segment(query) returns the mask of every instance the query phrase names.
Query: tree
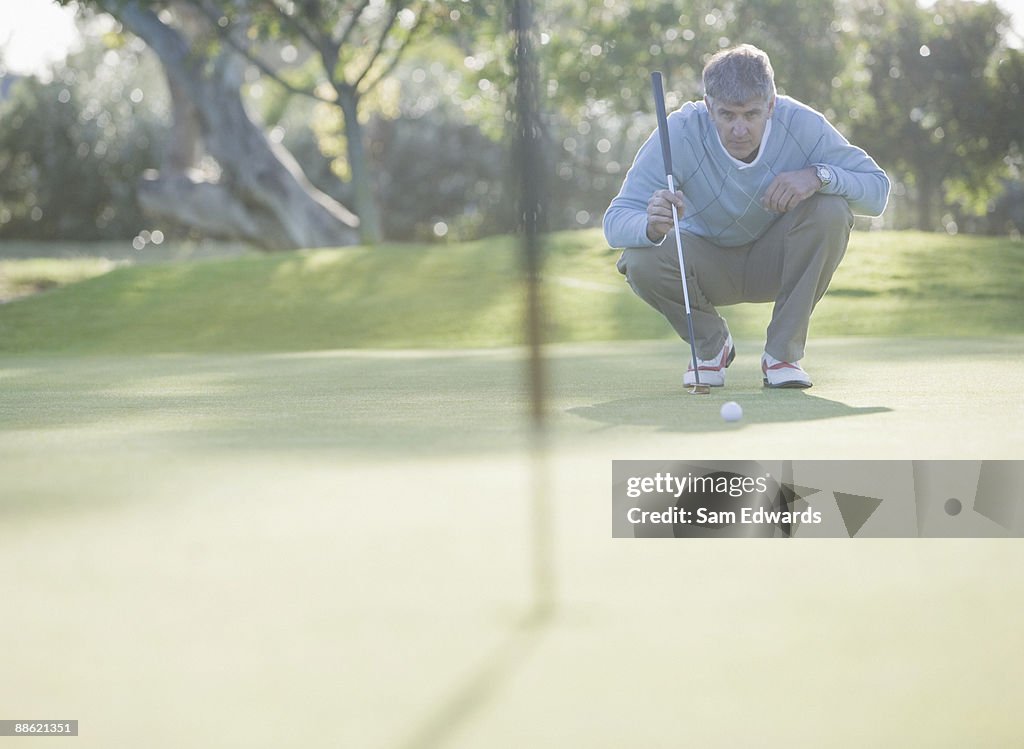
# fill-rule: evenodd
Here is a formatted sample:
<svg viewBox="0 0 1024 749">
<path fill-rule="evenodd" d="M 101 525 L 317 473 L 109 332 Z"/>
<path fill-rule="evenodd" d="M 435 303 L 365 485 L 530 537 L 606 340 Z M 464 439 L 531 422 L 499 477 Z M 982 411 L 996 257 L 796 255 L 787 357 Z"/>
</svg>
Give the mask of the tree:
<svg viewBox="0 0 1024 749">
<path fill-rule="evenodd" d="M 132 184 L 137 176 L 160 162 L 158 144 L 164 127 L 160 113 L 164 103 L 149 86 L 161 76 L 160 68 L 134 44 L 111 50 L 97 43 L 87 42 L 82 49 L 54 67 L 50 78 L 0 76 L 0 237 L 89 240 L 132 237 L 148 226 L 138 207 Z"/>
<path fill-rule="evenodd" d="M 1011 137 L 1004 123 L 1008 95 L 993 73 L 994 63 L 1004 52 L 1002 34 L 1007 18 L 994 3 L 939 2 L 925 11 L 909 0 L 878 5 L 871 4 L 860 12 L 860 30 L 865 44 L 861 57 L 870 74 L 866 109 L 854 127 L 858 139 L 871 144 L 872 154 L 899 173 L 906 174 L 916 193 L 917 228 L 931 232 L 936 226 L 934 208 L 959 193 L 965 201 L 986 199 L 997 187 Z"/>
<path fill-rule="evenodd" d="M 391 73 L 417 34 L 438 17 L 439 5 L 429 0 L 300 0 L 296 3 L 273 0 L 178 0 L 200 12 L 217 32 L 220 40 L 237 50 L 263 73 L 294 93 L 335 104 L 342 113 L 348 160 L 355 197 L 355 210 L 360 219 L 360 238 L 365 243 L 376 243 L 381 239 L 380 220 L 367 158 L 359 111 L 362 100 Z M 327 85 L 322 87 L 317 77 L 306 75 L 304 81 L 290 75 L 260 52 L 252 39 L 276 41 L 290 45 L 289 57 L 299 60 L 299 49 L 309 52 L 318 63 Z"/>
<path fill-rule="evenodd" d="M 413 39 L 434 15 L 432 0 L 303 0 L 287 3 L 276 0 L 92 0 L 92 4 L 116 17 L 128 29 L 147 40 L 167 69 L 176 114 L 177 163 L 194 151 L 188 131 L 198 119 L 204 140 L 219 140 L 220 154 L 213 157 L 231 160 L 232 143 L 270 153 L 282 166 L 275 181 L 286 185 L 285 171 L 310 196 L 302 223 L 326 211 L 336 223 L 355 225 L 356 217 L 305 182 L 292 159 L 277 145 L 256 138 L 236 92 L 243 71 L 236 58 L 241 58 L 292 93 L 331 103 L 341 112 L 360 240 L 370 244 L 381 239 L 380 220 L 366 153 L 359 109 L 366 95 L 390 74 Z M 201 208 L 225 197 L 223 189 L 214 194 L 209 183 L 195 183 L 196 190 L 188 188 L 189 175 L 177 169 L 173 179 L 143 186 L 143 199 L 148 205 L 164 204 L 162 189 L 189 196 L 190 213 L 201 219 Z M 254 215 L 244 210 L 245 199 L 224 214 L 252 226 Z M 257 174 L 245 181 L 245 161 L 225 170 L 239 173 L 251 190 L 259 184 Z M 262 159 L 264 165 L 255 171 L 267 173 L 269 160 Z M 286 219 L 280 210 L 275 223 Z M 309 236 L 302 243 L 319 243 Z M 268 208 L 262 200 L 255 201 L 264 210 Z M 303 202 L 291 191 L 297 205 Z"/>
<path fill-rule="evenodd" d="M 139 203 L 157 216 L 216 237 L 245 239 L 267 249 L 349 244 L 356 241 L 356 216 L 312 186 L 288 152 L 268 140 L 261 127 L 252 118 L 241 95 L 243 67 L 237 55 L 220 50 L 202 50 L 190 37 L 187 19 L 164 8 L 159 16 L 149 4 L 130 0 L 93 0 L 93 6 L 114 16 L 123 27 L 145 42 L 160 61 L 167 82 L 173 111 L 171 137 L 160 171 L 149 171 L 136 187 Z M 196 160 L 204 150 L 217 163 L 214 171 L 197 169 Z"/>
</svg>

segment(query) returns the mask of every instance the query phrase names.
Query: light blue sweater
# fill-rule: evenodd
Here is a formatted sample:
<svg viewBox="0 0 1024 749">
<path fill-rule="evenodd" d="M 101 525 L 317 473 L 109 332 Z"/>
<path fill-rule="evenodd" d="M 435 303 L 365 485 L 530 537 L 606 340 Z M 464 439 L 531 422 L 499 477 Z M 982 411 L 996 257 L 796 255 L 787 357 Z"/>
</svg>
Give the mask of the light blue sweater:
<svg viewBox="0 0 1024 749">
<path fill-rule="evenodd" d="M 889 179 L 869 155 L 849 143 L 820 113 L 794 99 L 780 95 L 755 160 L 749 166 L 732 158 L 721 143 L 704 102 L 689 102 L 668 116 L 675 187 L 683 193 L 685 208 L 678 227 L 681 232 L 696 235 L 721 246 L 740 246 L 756 240 L 781 215 L 764 209 L 759 201 L 776 175 L 821 163 L 832 169 L 833 181 L 820 192 L 844 197 L 855 214 L 877 216 L 885 209 L 890 187 Z M 640 149 L 618 193 L 604 215 L 604 232 L 609 245 L 617 248 L 653 246 L 646 234 L 648 201 L 655 191 L 667 188 L 658 135 L 656 130 Z"/>
</svg>

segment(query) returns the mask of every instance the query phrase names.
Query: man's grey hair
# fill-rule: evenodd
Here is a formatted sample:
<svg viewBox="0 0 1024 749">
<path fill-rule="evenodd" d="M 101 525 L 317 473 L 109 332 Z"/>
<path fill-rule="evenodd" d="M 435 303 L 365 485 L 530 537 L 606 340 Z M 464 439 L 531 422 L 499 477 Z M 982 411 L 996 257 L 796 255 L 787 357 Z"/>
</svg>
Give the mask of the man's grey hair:
<svg viewBox="0 0 1024 749">
<path fill-rule="evenodd" d="M 736 47 L 718 52 L 709 61 L 703 69 L 703 83 L 706 96 L 725 104 L 732 105 L 742 104 L 755 99 L 767 101 L 775 96 L 774 72 L 767 54 L 758 48 L 748 44 L 743 44 Z"/>
</svg>

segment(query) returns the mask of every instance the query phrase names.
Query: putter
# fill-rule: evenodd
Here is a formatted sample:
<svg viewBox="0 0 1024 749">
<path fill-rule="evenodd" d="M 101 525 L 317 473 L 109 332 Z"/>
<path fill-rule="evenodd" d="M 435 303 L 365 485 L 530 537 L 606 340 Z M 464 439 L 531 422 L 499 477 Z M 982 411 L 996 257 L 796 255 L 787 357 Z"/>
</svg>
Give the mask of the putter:
<svg viewBox="0 0 1024 749">
<path fill-rule="evenodd" d="M 670 202 L 673 218 L 673 229 L 677 250 L 691 352 L 695 383 L 687 392 L 693 394 L 706 395 L 710 393 L 710 386 L 700 383 L 699 367 L 694 340 L 691 310 L 688 295 L 682 241 L 678 231 L 678 212 L 675 204 Z M 668 128 L 662 77 L 661 71 L 653 71 L 651 77 L 661 148 L 669 192 L 675 193 Z"/>
</svg>

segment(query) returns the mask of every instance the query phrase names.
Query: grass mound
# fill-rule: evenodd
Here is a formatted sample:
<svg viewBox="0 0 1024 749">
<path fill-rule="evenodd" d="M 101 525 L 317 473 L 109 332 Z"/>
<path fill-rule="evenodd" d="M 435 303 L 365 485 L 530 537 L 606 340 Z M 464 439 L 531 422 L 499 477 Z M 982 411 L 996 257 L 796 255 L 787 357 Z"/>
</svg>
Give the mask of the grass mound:
<svg viewBox="0 0 1024 749">
<path fill-rule="evenodd" d="M 205 261 L 119 266 L 106 273 L 0 306 L 0 353 L 116 353 L 300 351 L 351 348 L 423 348 L 500 346 L 521 343 L 523 290 L 516 241 L 509 236 L 449 245 L 391 245 L 239 256 Z M 1024 293 L 1024 245 L 1009 240 L 903 232 L 855 233 L 845 260 L 812 321 L 812 335 L 919 335 L 968 336 L 1024 333 L 1019 301 Z M 597 230 L 557 233 L 548 237 L 545 280 L 550 340 L 561 342 L 673 337 L 667 323 L 632 294 L 613 266 L 618 253 L 608 248 Z M 722 309 L 736 337 L 760 337 L 770 316 L 770 305 L 741 305 Z"/>
</svg>

